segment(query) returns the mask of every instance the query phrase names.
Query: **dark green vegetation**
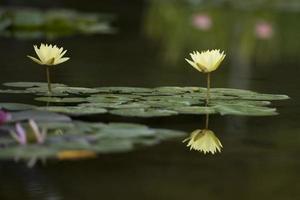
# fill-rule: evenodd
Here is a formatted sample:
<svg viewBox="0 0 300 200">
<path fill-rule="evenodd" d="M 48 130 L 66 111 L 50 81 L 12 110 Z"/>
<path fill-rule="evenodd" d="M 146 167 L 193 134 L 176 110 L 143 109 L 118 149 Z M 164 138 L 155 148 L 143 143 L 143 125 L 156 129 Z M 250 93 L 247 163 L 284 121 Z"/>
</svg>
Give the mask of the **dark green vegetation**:
<svg viewBox="0 0 300 200">
<path fill-rule="evenodd" d="M 0 9 L 0 35 L 9 37 L 11 36 L 24 39 L 45 37 L 50 38 L 54 38 L 68 35 L 79 34 L 109 33 L 113 33 L 114 31 L 110 24 L 113 18 L 109 15 L 88 13 L 82 13 L 72 10 L 65 9 L 57 10 L 45 10 L 47 11 L 36 9 L 24 8 L 15 9 L 17 8 L 9 8 L 5 9 Z"/>
</svg>

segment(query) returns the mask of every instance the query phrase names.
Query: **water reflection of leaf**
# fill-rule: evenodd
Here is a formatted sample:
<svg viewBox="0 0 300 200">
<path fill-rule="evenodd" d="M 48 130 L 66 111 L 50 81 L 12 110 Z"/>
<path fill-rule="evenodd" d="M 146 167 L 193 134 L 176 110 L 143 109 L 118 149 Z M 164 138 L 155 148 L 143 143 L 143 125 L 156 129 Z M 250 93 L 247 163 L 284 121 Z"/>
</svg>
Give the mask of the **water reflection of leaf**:
<svg viewBox="0 0 300 200">
<path fill-rule="evenodd" d="M 0 159 L 10 159 L 17 158 L 21 160 L 34 160 L 51 158 L 66 159 L 75 159 L 93 157 L 97 154 L 118 153 L 131 151 L 142 146 L 151 146 L 160 143 L 161 141 L 184 136 L 184 132 L 172 130 L 150 128 L 144 125 L 129 123 L 111 123 L 107 124 L 101 123 L 91 123 L 79 121 L 44 121 L 38 123 L 39 129 L 47 129 L 47 137 L 43 144 L 38 144 L 35 142 L 29 142 L 25 145 L 21 146 L 10 136 L 8 132 L 14 126 L 6 125 L 1 127 L 0 152 Z M 30 129 L 27 125 L 24 128 L 30 137 Z"/>
</svg>

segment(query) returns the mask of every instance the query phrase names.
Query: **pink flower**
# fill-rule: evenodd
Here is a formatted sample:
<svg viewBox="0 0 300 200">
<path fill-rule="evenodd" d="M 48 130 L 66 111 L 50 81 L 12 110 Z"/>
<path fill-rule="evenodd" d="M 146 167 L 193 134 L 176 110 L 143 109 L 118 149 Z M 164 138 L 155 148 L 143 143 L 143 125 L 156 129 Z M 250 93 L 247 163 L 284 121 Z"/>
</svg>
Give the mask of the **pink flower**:
<svg viewBox="0 0 300 200">
<path fill-rule="evenodd" d="M 273 32 L 274 33 L 272 24 L 268 23 L 270 22 L 264 21 L 260 21 L 256 23 L 255 28 L 255 33 L 257 37 L 257 38 L 262 39 L 269 39 L 273 36 Z"/>
<path fill-rule="evenodd" d="M 210 16 L 205 14 L 195 14 L 192 19 L 192 23 L 194 27 L 201 30 L 206 31 L 210 29 L 211 29 L 212 25 L 212 20 Z"/>
<path fill-rule="evenodd" d="M 11 119 L 11 115 L 8 113 L 1 110 L 0 111 L 0 125 L 10 120 Z"/>
<path fill-rule="evenodd" d="M 10 132 L 12 137 L 20 144 L 22 145 L 26 145 L 27 143 L 27 135 L 26 131 L 22 126 L 20 123 L 17 123 L 15 127 L 15 130 Z M 38 126 L 34 120 L 29 120 L 29 125 L 33 132 L 35 136 L 36 140 L 38 144 L 42 144 L 45 142 L 47 134 L 47 130 L 45 129 L 40 130 L 38 127 Z"/>
<path fill-rule="evenodd" d="M 22 145 L 26 145 L 27 143 L 27 138 L 25 129 L 24 129 L 20 123 L 17 123 L 15 127 L 15 131 L 12 131 L 10 132 L 12 137 L 20 144 Z"/>
</svg>

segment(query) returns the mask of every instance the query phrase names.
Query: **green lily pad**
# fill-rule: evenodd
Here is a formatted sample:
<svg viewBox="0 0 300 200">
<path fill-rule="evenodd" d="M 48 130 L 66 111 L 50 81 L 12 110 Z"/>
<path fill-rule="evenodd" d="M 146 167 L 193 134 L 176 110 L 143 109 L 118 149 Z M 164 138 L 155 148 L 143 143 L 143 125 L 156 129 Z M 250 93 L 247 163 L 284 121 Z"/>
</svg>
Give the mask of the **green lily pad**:
<svg viewBox="0 0 300 200">
<path fill-rule="evenodd" d="M 49 106 L 45 107 L 40 107 L 37 109 L 46 111 L 62 113 L 74 116 L 87 115 L 102 114 L 107 112 L 107 110 L 103 108 L 91 108 L 85 107 L 67 106 Z"/>
<path fill-rule="evenodd" d="M 218 112 L 212 107 L 198 106 L 186 106 L 184 107 L 179 107 L 175 108 L 175 112 L 176 111 L 181 114 L 213 114 Z"/>
<path fill-rule="evenodd" d="M 267 116 L 275 115 L 279 114 L 277 113 L 275 108 L 271 108 L 258 106 L 248 105 L 250 106 L 238 105 L 218 105 L 213 107 L 216 109 L 217 113 L 218 112 L 222 115 L 234 115 L 253 116 Z"/>
<path fill-rule="evenodd" d="M 11 111 L 15 111 L 26 110 L 34 109 L 37 107 L 35 106 L 26 104 L 18 103 L 7 103 L 3 102 L 1 103 L 0 104 L 0 109 L 3 109 Z"/>
<path fill-rule="evenodd" d="M 158 87 L 153 89 L 155 90 L 153 91 L 167 94 L 172 94 L 176 95 L 177 94 L 181 94 L 195 92 L 203 92 L 207 90 L 205 88 L 193 87 Z"/>
<path fill-rule="evenodd" d="M 14 122 L 31 119 L 40 122 L 58 122 L 56 121 L 63 122 L 70 122 L 71 120 L 71 118 L 65 115 L 63 115 L 51 112 L 47 112 L 35 110 L 25 110 L 27 111 L 23 111 L 15 112 L 11 113 L 11 117 L 12 115 L 10 122 Z"/>
<path fill-rule="evenodd" d="M 86 98 L 78 97 L 67 97 L 63 98 L 57 97 L 39 97 L 34 99 L 37 101 L 47 102 L 56 103 L 77 103 L 86 102 Z"/>
<path fill-rule="evenodd" d="M 271 102 L 270 101 L 266 101 L 250 100 L 211 100 L 210 103 L 210 105 L 237 105 L 246 106 L 250 105 L 259 106 L 267 106 L 271 105 Z"/>
<path fill-rule="evenodd" d="M 5 89 L 4 90 L 0 89 L 0 93 L 9 94 L 28 94 L 32 93 L 32 92 L 25 90 L 19 90 Z"/>
<path fill-rule="evenodd" d="M 94 88 L 96 89 L 100 92 L 116 94 L 130 94 L 137 93 L 135 94 L 142 93 L 151 93 L 152 91 L 152 89 L 148 88 L 132 87 L 97 87 L 99 88 Z"/>
<path fill-rule="evenodd" d="M 122 109 L 114 110 L 110 111 L 111 114 L 123 116 L 132 117 L 158 117 L 175 115 L 179 114 L 176 111 L 160 109 L 148 109 L 141 108 L 137 109 Z"/>
<path fill-rule="evenodd" d="M 138 98 L 138 96 L 133 95 L 127 96 L 129 95 L 125 95 L 107 94 L 100 94 L 98 95 L 94 95 L 87 98 L 88 103 L 89 102 L 96 103 L 104 103 L 111 102 L 124 103 L 130 101 L 131 101 L 136 98 Z"/>
<path fill-rule="evenodd" d="M 47 89 L 48 84 L 44 82 L 10 82 L 2 84 L 5 86 L 12 87 L 28 88 L 35 87 L 42 87 Z M 51 83 L 52 87 L 58 87 L 65 86 L 64 84 L 56 83 Z"/>
<path fill-rule="evenodd" d="M 55 96 L 72 94 L 74 95 L 78 95 L 93 94 L 98 92 L 98 90 L 92 88 L 76 87 L 60 86 L 56 86 L 58 87 L 52 87 L 52 92 L 50 95 L 47 87 L 37 87 L 27 88 L 27 91 L 29 91 L 37 93 L 40 95 L 43 94 L 46 96 Z"/>
</svg>

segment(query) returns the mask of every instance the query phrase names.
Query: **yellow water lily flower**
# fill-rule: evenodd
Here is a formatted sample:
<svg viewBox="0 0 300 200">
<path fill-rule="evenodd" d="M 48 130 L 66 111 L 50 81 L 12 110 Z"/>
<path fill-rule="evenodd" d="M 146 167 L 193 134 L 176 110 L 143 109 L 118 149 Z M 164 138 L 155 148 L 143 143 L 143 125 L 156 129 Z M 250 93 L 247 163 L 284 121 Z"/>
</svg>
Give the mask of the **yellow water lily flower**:
<svg viewBox="0 0 300 200">
<path fill-rule="evenodd" d="M 184 142 L 188 141 L 188 142 L 187 146 L 190 147 L 190 150 L 195 149 L 193 150 L 202 151 L 205 155 L 206 153 L 210 153 L 214 154 L 217 152 L 221 152 L 221 148 L 223 147 L 219 139 L 215 136 L 214 132 L 208 129 L 202 129 L 204 130 L 198 129 L 194 131 L 193 131 L 188 138 L 183 141 Z"/>
<path fill-rule="evenodd" d="M 60 64 L 69 60 L 69 57 L 63 57 L 67 51 L 67 50 L 64 51 L 62 47 L 60 48 L 58 48 L 55 44 L 54 46 L 50 44 L 50 45 L 41 43 L 40 48 L 37 47 L 37 45 L 34 45 L 34 49 L 38 57 L 39 58 L 31 57 L 33 56 L 28 56 L 30 59 L 37 63 L 41 65 L 45 65 L 49 66 L 56 65 Z"/>
<path fill-rule="evenodd" d="M 208 73 L 216 70 L 224 59 L 226 55 L 222 52 L 220 50 L 214 49 L 216 50 L 212 50 L 202 51 L 201 53 L 197 51 L 195 51 L 192 53 L 190 53 L 192 60 L 186 59 L 185 60 L 196 69 L 201 72 L 206 73 Z"/>
</svg>

